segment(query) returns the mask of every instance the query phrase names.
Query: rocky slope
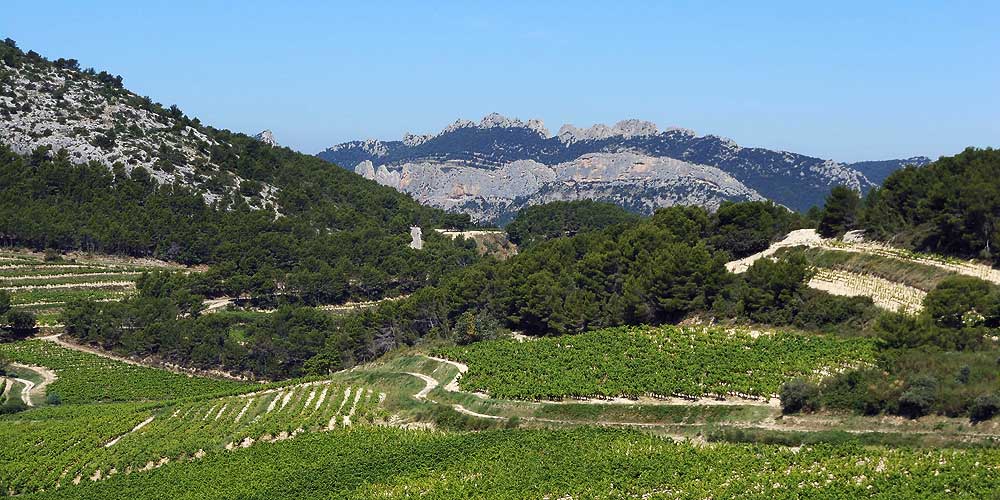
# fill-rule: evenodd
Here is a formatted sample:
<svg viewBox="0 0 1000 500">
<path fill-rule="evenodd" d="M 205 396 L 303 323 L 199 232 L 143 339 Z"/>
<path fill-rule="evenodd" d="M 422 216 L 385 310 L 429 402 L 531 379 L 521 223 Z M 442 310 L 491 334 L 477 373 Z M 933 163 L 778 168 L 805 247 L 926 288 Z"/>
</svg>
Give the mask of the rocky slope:
<svg viewBox="0 0 1000 500">
<path fill-rule="evenodd" d="M 710 135 L 700 136 L 688 129 L 671 128 L 662 131 L 653 123 L 628 119 L 612 126 L 598 125 L 583 129 L 566 124 L 553 136 L 539 120 L 520 121 L 492 113 L 477 123 L 461 119 L 435 135 L 407 135 L 400 141 L 354 141 L 336 145 L 317 155 L 340 166 L 367 175 L 391 186 L 396 178 L 408 180 L 398 186 L 421 201 L 436 206 L 467 211 L 475 217 L 500 216 L 519 205 L 513 202 L 505 208 L 502 200 L 522 200 L 527 203 L 594 195 L 644 213 L 662 204 L 695 203 L 711 207 L 726 199 L 757 199 L 764 197 L 798 210 L 821 203 L 832 186 L 842 184 L 864 192 L 874 185 L 864 174 L 841 163 L 788 152 L 742 147 L 727 138 Z M 620 156 L 619 164 L 628 163 L 636 154 L 655 169 L 667 168 L 662 177 L 656 173 L 618 168 L 608 169 L 609 177 L 577 179 L 574 173 L 559 173 L 593 154 L 603 154 L 602 161 L 610 161 L 608 155 Z M 725 173 L 725 182 L 714 188 L 705 177 L 720 180 Z M 443 192 L 456 192 L 459 197 L 443 198 Z M 673 161 L 651 164 L 651 158 Z M 539 188 L 534 192 L 524 192 L 530 186 Z"/>
<path fill-rule="evenodd" d="M 474 220 L 504 222 L 524 206 L 555 201 L 591 199 L 615 203 L 640 213 L 650 213 L 659 207 L 677 204 L 696 204 L 715 209 L 724 200 L 763 200 L 762 196 L 719 169 L 663 157 L 653 157 L 636 153 L 588 153 L 574 160 L 549 166 L 533 160 L 516 160 L 492 169 L 432 162 L 406 163 L 399 167 L 380 166 L 376 169 L 371 161 L 365 160 L 356 167 L 356 172 L 363 176 L 411 194 L 423 202 L 441 208 L 470 214 Z"/>
<path fill-rule="evenodd" d="M 215 131 L 186 116 L 175 106 L 167 108 L 124 89 L 121 77 L 79 67 L 77 61 L 62 59 L 50 62 L 32 51 L 22 53 L 9 38 L 0 48 L 0 141 L 18 154 L 29 154 L 40 148 L 49 148 L 49 155 L 63 150 L 74 163 L 96 162 L 112 167 L 118 164 L 128 172 L 135 168 L 144 168 L 157 182 L 179 184 L 198 190 L 209 203 L 218 200 L 222 192 L 239 193 L 252 206 L 262 207 L 274 201 L 275 188 L 265 183 L 251 183 L 244 186 L 244 179 L 231 168 L 225 167 L 215 158 L 232 150 L 230 145 L 215 138 Z"/>
</svg>

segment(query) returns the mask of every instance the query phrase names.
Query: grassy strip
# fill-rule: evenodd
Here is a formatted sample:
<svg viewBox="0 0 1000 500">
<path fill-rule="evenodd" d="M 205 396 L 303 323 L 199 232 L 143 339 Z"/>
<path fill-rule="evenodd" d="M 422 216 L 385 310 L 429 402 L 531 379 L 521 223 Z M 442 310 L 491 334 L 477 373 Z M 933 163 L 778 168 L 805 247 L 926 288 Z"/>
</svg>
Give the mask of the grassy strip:
<svg viewBox="0 0 1000 500">
<path fill-rule="evenodd" d="M 778 255 L 786 255 L 797 254 L 803 255 L 812 266 L 823 268 L 835 269 L 877 276 L 887 280 L 901 283 L 925 291 L 933 290 L 942 280 L 957 274 L 938 267 L 876 255 L 817 248 L 803 248 L 797 247 L 779 250 Z"/>
</svg>

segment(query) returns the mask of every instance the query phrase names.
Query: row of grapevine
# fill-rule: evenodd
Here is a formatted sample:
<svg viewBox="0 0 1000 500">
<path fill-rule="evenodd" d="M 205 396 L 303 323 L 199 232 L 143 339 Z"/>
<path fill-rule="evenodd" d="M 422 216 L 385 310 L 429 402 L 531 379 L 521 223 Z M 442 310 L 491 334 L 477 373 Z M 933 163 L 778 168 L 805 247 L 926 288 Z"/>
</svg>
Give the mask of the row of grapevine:
<svg viewBox="0 0 1000 500">
<path fill-rule="evenodd" d="M 467 346 L 439 349 L 438 355 L 466 363 L 470 369 L 460 380 L 463 390 L 483 391 L 499 398 L 540 399 L 571 397 L 609 397 L 731 395 L 768 398 L 777 393 L 782 383 L 795 376 L 809 376 L 873 361 L 875 348 L 870 340 L 778 333 L 759 335 L 749 332 L 666 326 L 655 328 L 624 327 L 524 342 L 506 339 L 475 343 Z"/>
<path fill-rule="evenodd" d="M 348 386 L 327 381 L 319 381 L 257 391 L 239 395 L 180 402 L 136 404 L 72 405 L 46 408 L 0 420 L 0 438 L 5 444 L 0 454 L 0 490 L 14 494 L 56 488 L 72 487 L 81 483 L 150 470 L 170 462 L 197 460 L 208 454 L 249 447 L 256 443 L 282 441 L 306 433 L 334 430 L 373 420 L 381 416 L 379 405 L 384 396 L 364 386 Z"/>
<path fill-rule="evenodd" d="M 79 262 L 47 261 L 35 254 L 0 252 L 0 289 L 10 294 L 15 308 L 33 312 L 42 326 L 53 326 L 58 324 L 58 312 L 65 303 L 79 299 L 104 300 L 120 300 L 135 292 L 135 282 L 141 273 L 150 268 L 139 265 L 93 261 Z"/>
<path fill-rule="evenodd" d="M 927 294 L 922 290 L 876 276 L 841 270 L 819 269 L 808 284 L 810 287 L 836 295 L 857 296 L 866 296 L 871 298 L 876 306 L 895 312 L 902 311 L 912 314 L 918 313 L 923 308 L 923 301 Z"/>
<path fill-rule="evenodd" d="M 318 434 L 268 446 L 255 446 L 237 453 L 214 454 L 198 461 L 171 464 L 158 473 L 94 482 L 51 492 L 51 497 L 122 498 L 288 498 L 306 499 L 349 498 L 423 498 L 446 499 L 491 498 L 756 498 L 992 498 L 1000 488 L 1000 449 L 891 449 L 853 445 L 811 446 L 794 449 L 771 445 L 716 444 L 701 446 L 630 431 L 584 428 L 565 431 L 503 430 L 466 433 L 433 433 L 382 428 L 359 428 Z"/>
<path fill-rule="evenodd" d="M 251 390 L 254 386 L 235 381 L 193 377 L 161 370 L 129 364 L 88 353 L 68 349 L 51 342 L 40 340 L 29 340 L 0 345 L 0 352 L 11 361 L 28 365 L 48 367 L 57 373 L 57 380 L 47 387 L 49 392 L 58 394 L 64 403 L 85 403 L 130 401 L 163 400 L 242 390 Z"/>
</svg>

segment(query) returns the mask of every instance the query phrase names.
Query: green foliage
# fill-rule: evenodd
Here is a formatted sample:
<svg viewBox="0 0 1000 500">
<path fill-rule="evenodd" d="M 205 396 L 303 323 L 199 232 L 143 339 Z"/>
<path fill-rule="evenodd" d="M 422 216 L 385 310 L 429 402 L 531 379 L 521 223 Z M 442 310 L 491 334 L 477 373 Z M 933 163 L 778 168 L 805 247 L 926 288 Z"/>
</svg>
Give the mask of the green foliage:
<svg viewBox="0 0 1000 500">
<path fill-rule="evenodd" d="M 1000 414 L 1000 395 L 996 394 L 982 395 L 975 399 L 969 411 L 971 422 L 980 422 L 988 420 L 999 414 Z"/>
<path fill-rule="evenodd" d="M 12 300 L 11 296 L 8 292 L 4 290 L 0 290 L 0 316 L 5 315 L 10 309 Z"/>
<path fill-rule="evenodd" d="M 916 417 L 928 414 L 938 414 L 954 417 L 966 416 L 975 421 L 990 418 L 987 406 L 976 406 L 980 403 L 988 403 L 990 396 L 996 393 L 996 384 L 1000 383 L 1000 374 L 996 368 L 999 351 L 971 352 L 950 352 L 927 348 L 884 351 L 880 354 L 879 366 L 847 371 L 823 382 L 820 388 L 820 398 L 823 407 L 836 410 L 847 410 L 869 415 L 884 413 Z"/>
<path fill-rule="evenodd" d="M 927 295 L 924 301 L 924 309 L 931 319 L 939 326 L 955 329 L 959 329 L 965 326 L 976 326 L 982 324 L 989 326 L 1000 326 L 1000 289 L 980 279 L 966 276 L 954 276 L 943 281 Z"/>
<path fill-rule="evenodd" d="M 1000 288 L 977 278 L 965 276 L 951 276 L 941 281 L 924 299 L 924 308 L 918 316 L 889 313 L 884 313 L 875 324 L 874 330 L 880 341 L 881 346 L 888 349 L 932 346 L 952 350 L 972 350 L 989 348 L 997 344 L 988 339 L 1000 324 Z"/>
<path fill-rule="evenodd" d="M 788 446 L 720 443 L 704 446 L 629 430 L 586 428 L 567 430 L 495 430 L 459 433 L 406 431 L 387 427 L 312 434 L 236 452 L 211 452 L 201 460 L 172 463 L 152 473 L 119 474 L 107 480 L 47 489 L 44 498 L 302 498 L 352 498 L 365 499 L 419 495 L 437 499 L 496 498 L 629 498 L 656 497 L 666 488 L 692 498 L 851 498 L 873 496 L 888 498 L 922 498 L 933 496 L 964 498 L 990 498 L 1000 480 L 995 465 L 1000 459 L 997 449 L 936 450 L 864 446 L 849 440 L 837 445 L 813 444 L 789 451 Z"/>
<path fill-rule="evenodd" d="M 736 394 L 766 398 L 776 393 L 789 376 L 809 376 L 816 370 L 874 361 L 873 343 L 866 339 L 847 339 L 779 333 L 756 336 L 736 331 L 689 329 L 665 326 L 657 328 L 618 328 L 521 342 L 506 339 L 475 343 L 464 347 L 440 349 L 438 354 L 469 364 L 469 371 L 460 380 L 465 390 L 482 390 L 501 398 L 539 399 L 589 396 L 604 397 L 657 395 L 666 396 L 700 396 L 710 394 Z"/>
<path fill-rule="evenodd" d="M 924 167 L 907 167 L 891 174 L 883 184 L 882 188 L 872 192 L 866 200 L 862 222 L 867 231 L 875 237 L 888 240 L 915 249 L 965 257 L 976 257 L 999 262 L 995 249 L 1000 233 L 1000 150 L 969 148 L 956 156 L 942 158 Z"/>
<path fill-rule="evenodd" d="M 825 237 L 832 237 L 841 235 L 857 226 L 861 201 L 858 192 L 844 186 L 837 186 L 832 189 L 825 203 L 824 210 L 818 226 L 818 232 Z"/>
<path fill-rule="evenodd" d="M 553 238 L 569 236 L 585 232 L 603 229 L 610 226 L 623 223 L 630 223 L 638 220 L 638 216 L 616 205 L 588 200 L 560 201 L 526 207 L 519 211 L 515 219 L 505 227 L 511 241 L 522 248 L 526 248 L 536 244 Z"/>
<path fill-rule="evenodd" d="M 922 375 L 911 381 L 908 386 L 900 396 L 899 401 L 899 410 L 900 414 L 912 418 L 916 418 L 930 413 L 936 401 L 937 395 L 938 382 L 934 377 L 926 375 Z"/>
<path fill-rule="evenodd" d="M 421 206 L 408 197 L 340 169 L 331 169 L 325 161 L 279 148 L 263 148 L 249 137 L 205 130 L 229 146 L 212 149 L 219 162 L 245 178 L 244 187 L 250 191 L 266 183 L 279 188 L 278 201 L 283 217 L 275 218 L 269 210 L 251 208 L 239 194 L 221 190 L 218 201 L 208 206 L 200 192 L 179 185 L 155 183 L 144 168 L 110 170 L 100 164 L 74 165 L 66 154 L 39 151 L 26 158 L 0 145 L 0 231 L 4 243 L 54 251 L 79 250 L 157 258 L 189 264 L 213 263 L 212 275 L 219 281 L 218 291 L 232 294 L 273 292 L 278 283 L 292 281 L 309 301 L 340 301 L 347 297 L 378 298 L 388 293 L 408 293 L 477 258 L 475 252 L 429 231 L 424 252 L 407 248 L 408 226 L 464 225 L 462 218 Z M 314 283 L 322 281 L 332 288 L 317 290 Z"/>
<path fill-rule="evenodd" d="M 238 382 L 187 376 L 166 371 L 132 365 L 86 353 L 70 350 L 46 341 L 29 340 L 0 345 L 0 352 L 12 361 L 35 366 L 43 366 L 55 371 L 58 378 L 47 390 L 59 395 L 61 402 L 68 404 L 91 403 L 105 401 L 147 401 L 194 396 L 229 391 L 239 388 L 253 388 L 252 385 Z"/>
<path fill-rule="evenodd" d="M 31 312 L 20 310 L 9 310 L 3 318 L 6 326 L 0 334 L 0 338 L 13 339 L 22 339 L 32 335 L 37 331 L 35 317 Z"/>
<path fill-rule="evenodd" d="M 732 259 L 742 258 L 764 250 L 777 238 L 804 224 L 801 216 L 769 201 L 764 202 L 724 202 L 715 213 L 713 234 L 708 241 L 714 248 L 728 252 Z"/>
<path fill-rule="evenodd" d="M 795 378 L 782 385 L 779 395 L 783 413 L 787 414 L 791 414 L 803 412 L 812 412 L 818 410 L 820 406 L 819 397 L 819 388 L 816 384 L 801 378 Z"/>
</svg>

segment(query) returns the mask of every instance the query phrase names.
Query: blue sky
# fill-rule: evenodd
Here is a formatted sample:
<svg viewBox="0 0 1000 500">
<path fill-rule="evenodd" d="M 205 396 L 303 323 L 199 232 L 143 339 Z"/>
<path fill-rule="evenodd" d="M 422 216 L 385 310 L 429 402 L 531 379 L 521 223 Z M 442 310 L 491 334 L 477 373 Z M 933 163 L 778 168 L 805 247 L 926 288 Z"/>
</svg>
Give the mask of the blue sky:
<svg viewBox="0 0 1000 500">
<path fill-rule="evenodd" d="M 585 2 L 471 1 L 457 2 L 274 2 L 240 1 L 102 2 L 5 0 L 0 10 L 0 34 L 49 57 L 77 58 L 81 64 L 123 75 L 127 87 L 167 105 L 172 104 L 214 126 L 251 133 L 271 128 L 280 142 L 311 154 L 341 141 L 362 138 L 397 139 L 405 132 L 434 133 L 459 117 L 476 120 L 493 110 L 512 117 L 543 119 L 553 134 L 563 122 L 582 126 L 632 117 L 729 137 L 744 145 L 761 146 L 847 161 L 955 153 L 966 146 L 999 146 L 1000 134 L 1000 2 L 800 2 Z"/>
</svg>

